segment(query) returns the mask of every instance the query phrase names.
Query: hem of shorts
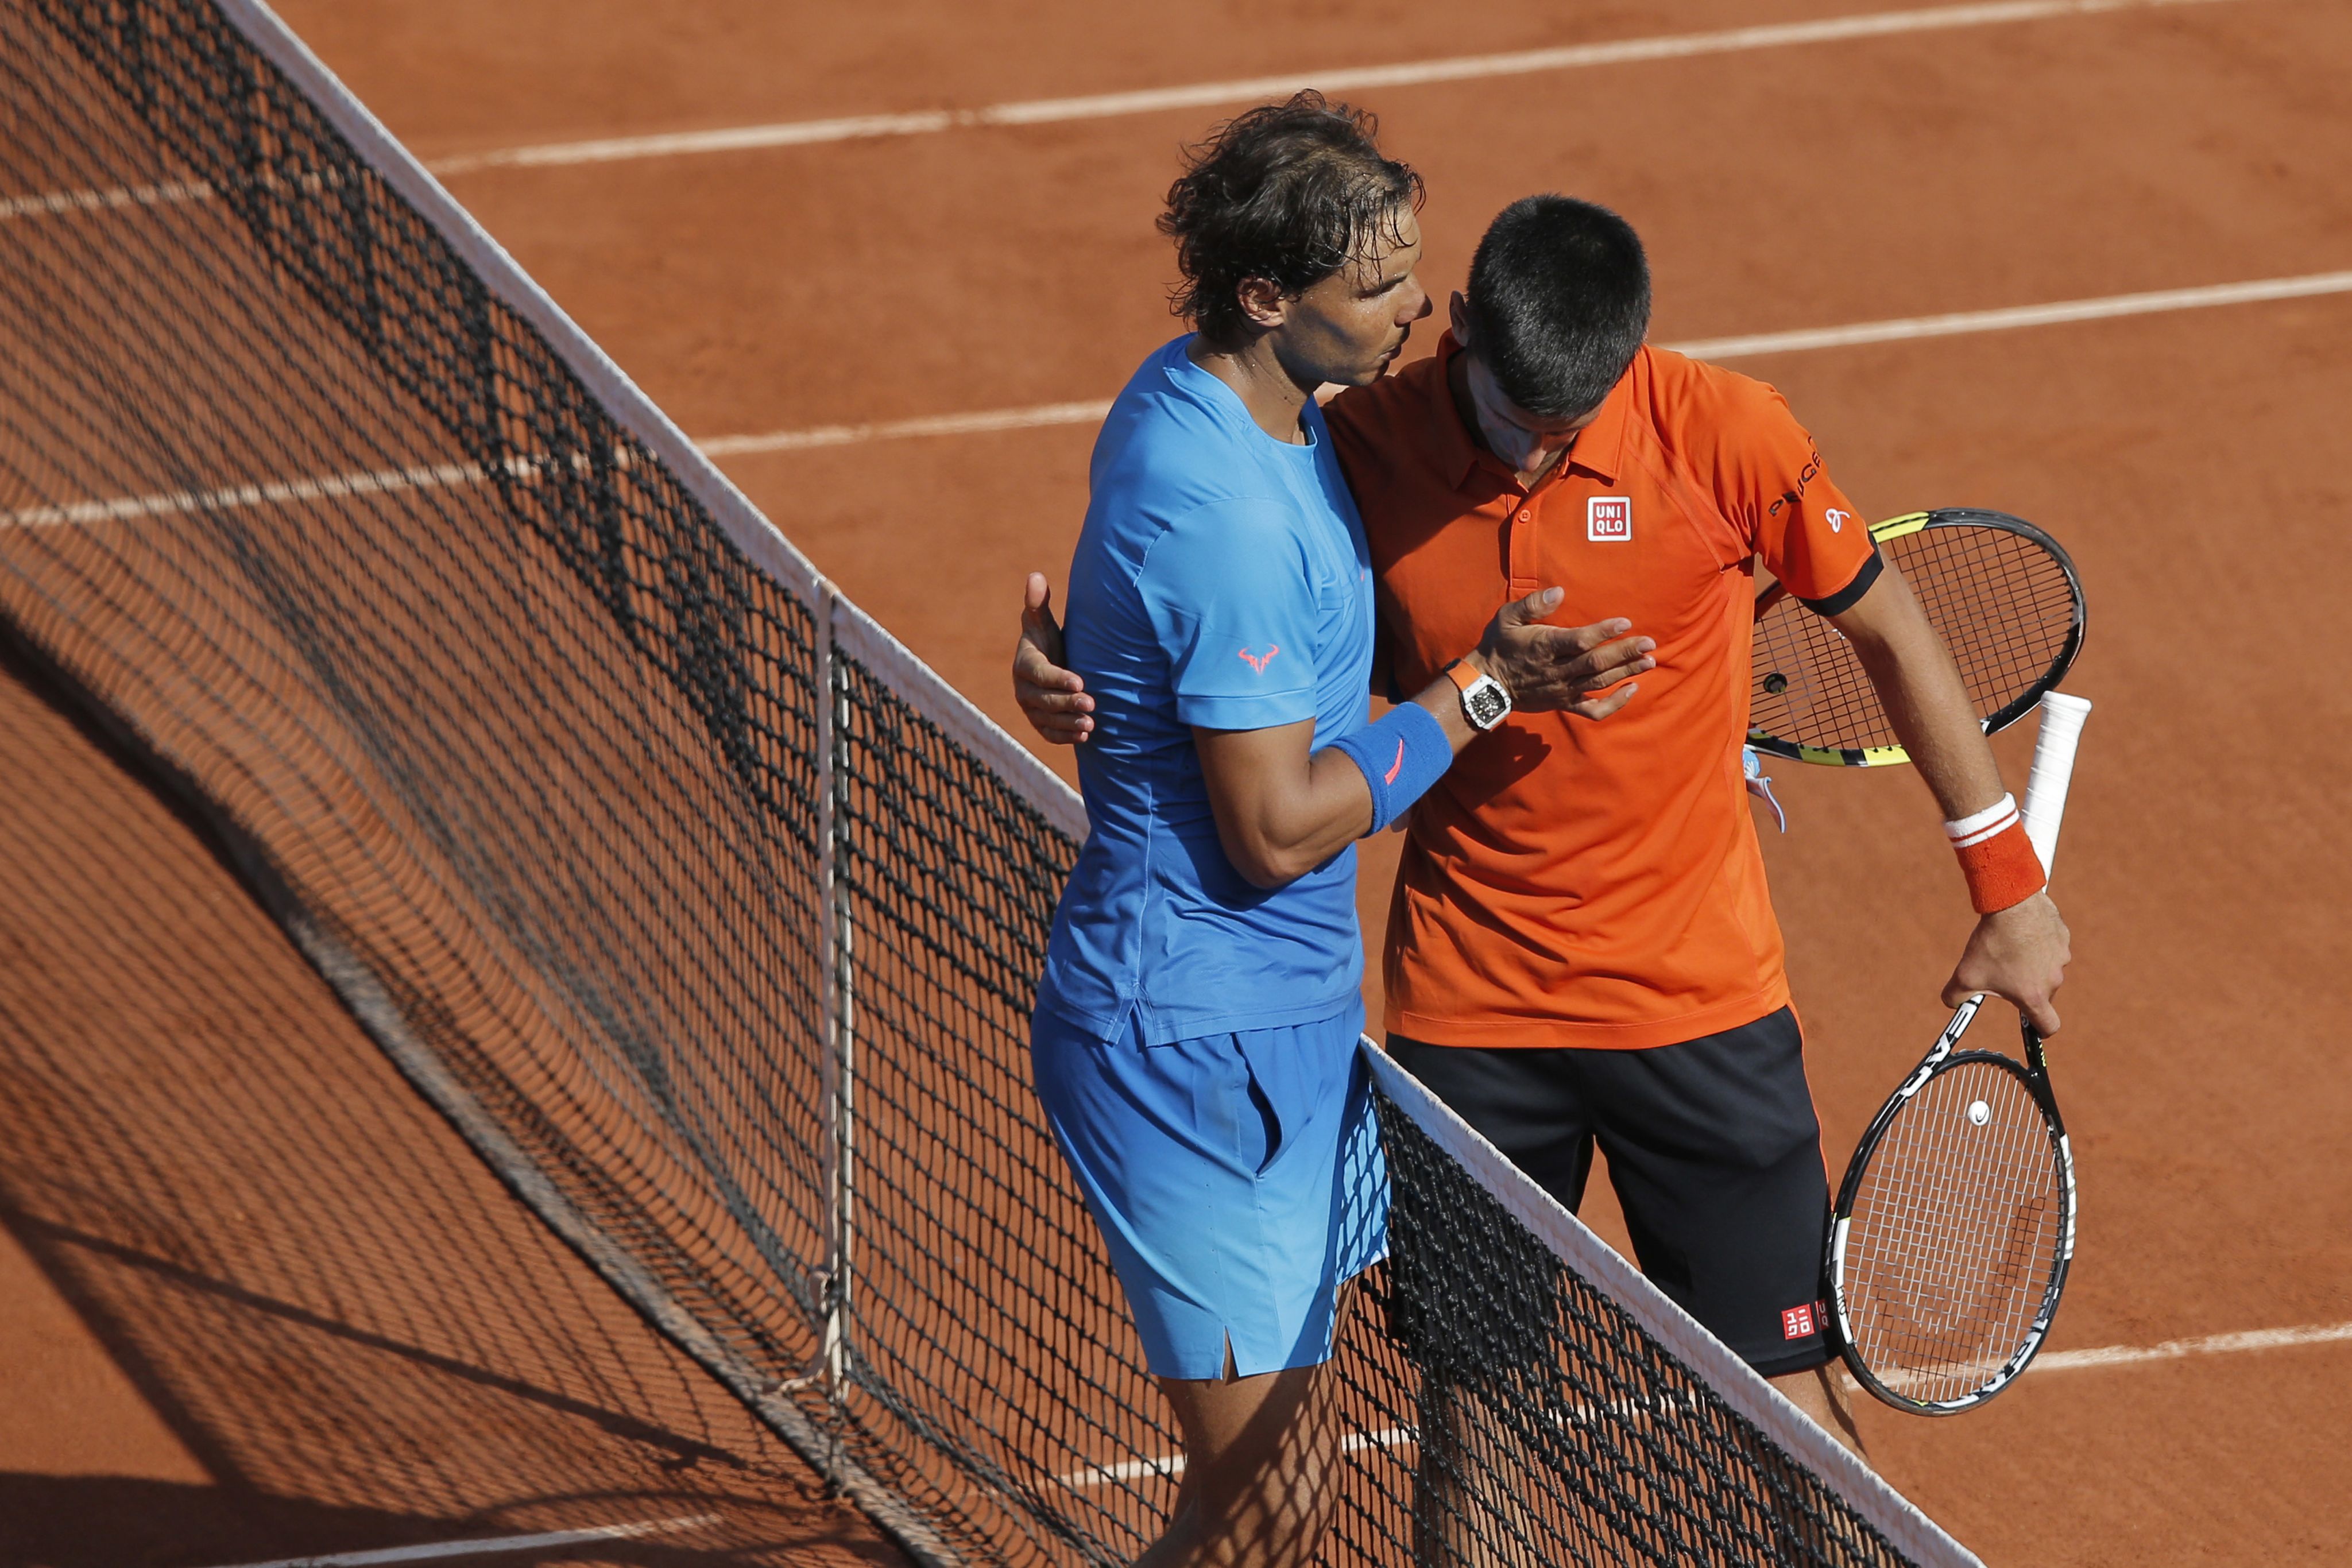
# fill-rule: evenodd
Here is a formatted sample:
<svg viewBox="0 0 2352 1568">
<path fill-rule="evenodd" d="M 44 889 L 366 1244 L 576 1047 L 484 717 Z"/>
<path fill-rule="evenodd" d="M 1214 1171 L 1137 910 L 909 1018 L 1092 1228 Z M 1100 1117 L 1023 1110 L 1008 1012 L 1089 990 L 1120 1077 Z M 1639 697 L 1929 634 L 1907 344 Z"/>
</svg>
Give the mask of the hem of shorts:
<svg viewBox="0 0 2352 1568">
<path fill-rule="evenodd" d="M 1391 1005 L 1384 1009 L 1383 1027 L 1390 1032 L 1423 1044 L 1485 1049 L 1558 1049 L 1644 1050 L 1679 1044 L 1753 1023 L 1791 1004 L 1784 977 L 1757 991 L 1670 1019 L 1620 1024 L 1596 1024 L 1535 1017 L 1487 1018 L 1438 1018 Z"/>
<path fill-rule="evenodd" d="M 1307 1358 L 1287 1361 L 1271 1357 L 1267 1364 L 1259 1365 L 1242 1357 L 1235 1348 L 1233 1361 L 1234 1379 L 1262 1375 L 1270 1373 L 1323 1365 L 1336 1358 L 1338 1348 L 1336 1344 L 1328 1345 L 1321 1354 Z M 1188 1371 L 1169 1371 L 1153 1364 L 1147 1349 L 1146 1369 L 1152 1376 L 1187 1382 L 1225 1382 L 1223 1361 L 1221 1354 L 1213 1372 L 1203 1374 Z M 1225 1332 L 1223 1349 L 1234 1348 L 1230 1329 Z"/>
<path fill-rule="evenodd" d="M 1356 1270 L 1340 1275 L 1336 1282 L 1334 1313 L 1327 1341 L 1320 1354 L 1275 1364 L 1279 1358 L 1269 1358 L 1267 1365 L 1246 1364 L 1236 1352 L 1234 1361 L 1235 1377 L 1255 1376 L 1269 1373 L 1325 1364 L 1338 1356 L 1342 1296 L 1347 1288 L 1391 1256 L 1391 1247 L 1384 1245 Z M 1223 1366 L 1221 1360 L 1216 1372 L 1204 1379 L 1164 1371 L 1150 1365 L 1147 1350 L 1147 1370 L 1156 1376 L 1171 1377 L 1185 1381 L 1223 1381 Z M 1223 1330 L 1224 1343 L 1230 1348 L 1234 1341 L 1230 1326 Z"/>
<path fill-rule="evenodd" d="M 1742 1358 L 1760 1376 L 1769 1378 L 1790 1375 L 1817 1369 L 1838 1360 L 1837 1354 L 1823 1344 L 1817 1344 L 1813 1349 L 1790 1352 L 1759 1359 Z"/>
<path fill-rule="evenodd" d="M 1194 1017 L 1155 1010 L 1154 1044 L 1225 1033 L 1238 1033 L 1268 1029 L 1299 1027 L 1326 1021 L 1361 1006 L 1360 988 L 1351 988 L 1318 1003 L 1276 1012 L 1254 1009 Z M 1035 1006 L 1069 1024 L 1095 1032 L 1106 1041 L 1125 1030 L 1127 1019 L 1143 1009 L 1140 1000 L 1129 1001 L 1112 1013 L 1100 1013 L 1080 1006 L 1061 994 L 1042 988 Z"/>
</svg>

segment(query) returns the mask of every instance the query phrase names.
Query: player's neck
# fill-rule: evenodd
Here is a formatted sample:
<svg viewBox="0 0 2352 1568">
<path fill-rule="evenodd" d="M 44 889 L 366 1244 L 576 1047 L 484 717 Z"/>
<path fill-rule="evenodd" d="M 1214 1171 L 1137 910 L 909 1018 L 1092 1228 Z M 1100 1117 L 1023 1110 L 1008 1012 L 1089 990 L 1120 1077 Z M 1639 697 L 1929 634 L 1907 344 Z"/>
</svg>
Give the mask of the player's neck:
<svg viewBox="0 0 2352 1568">
<path fill-rule="evenodd" d="M 1186 350 L 1192 362 L 1219 379 L 1239 396 L 1254 423 L 1271 438 L 1291 444 L 1306 444 L 1300 415 L 1315 389 L 1302 384 L 1286 369 L 1274 350 L 1271 336 L 1263 334 L 1239 348 L 1221 348 L 1196 335 Z"/>
</svg>

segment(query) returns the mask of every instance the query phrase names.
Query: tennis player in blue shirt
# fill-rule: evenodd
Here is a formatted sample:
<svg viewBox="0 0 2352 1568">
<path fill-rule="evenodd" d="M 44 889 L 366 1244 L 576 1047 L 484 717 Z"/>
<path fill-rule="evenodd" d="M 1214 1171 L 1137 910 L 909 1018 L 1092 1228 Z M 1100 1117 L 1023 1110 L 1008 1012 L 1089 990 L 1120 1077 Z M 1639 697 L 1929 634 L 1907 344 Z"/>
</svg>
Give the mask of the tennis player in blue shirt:
<svg viewBox="0 0 2352 1568">
<path fill-rule="evenodd" d="M 1093 452 L 1090 506 L 1070 574 L 1066 659 L 1095 697 L 1095 739 L 1077 757 L 1090 831 L 1057 911 L 1032 1031 L 1036 1092 L 1104 1234 L 1147 1353 L 1184 1431 L 1187 1462 L 1174 1519 L 1141 1564 L 1308 1562 L 1328 1518 L 1332 1442 L 1318 1367 L 1329 1358 L 1339 1286 L 1385 1251 L 1385 1185 L 1357 1041 L 1362 1022 L 1353 841 L 1391 822 L 1448 766 L 1456 750 L 1517 705 L 1605 716 L 1629 698 L 1652 647 L 1620 621 L 1571 630 L 1534 624 L 1559 601 L 1551 589 L 1507 607 L 1446 677 L 1373 723 L 1368 714 L 1375 609 L 1366 538 L 1312 393 L 1324 383 L 1365 384 L 1382 375 L 1431 304 L 1419 281 L 1418 179 L 1376 149 L 1369 118 L 1309 94 L 1238 118 L 1196 152 L 1162 218 L 1185 277 L 1176 305 L 1199 329 L 1148 357 L 1113 406 Z"/>
</svg>

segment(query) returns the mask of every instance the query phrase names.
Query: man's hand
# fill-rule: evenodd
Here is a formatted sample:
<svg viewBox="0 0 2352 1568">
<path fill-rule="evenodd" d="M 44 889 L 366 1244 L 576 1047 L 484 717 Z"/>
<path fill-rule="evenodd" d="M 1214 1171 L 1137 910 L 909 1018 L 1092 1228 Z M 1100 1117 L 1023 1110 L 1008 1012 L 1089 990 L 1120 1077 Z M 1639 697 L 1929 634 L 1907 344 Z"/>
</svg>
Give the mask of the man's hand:
<svg viewBox="0 0 2352 1568">
<path fill-rule="evenodd" d="M 2051 1000 L 2063 981 L 2063 971 L 2071 959 L 2070 933 L 2045 889 L 2011 908 L 1981 916 L 1941 998 L 1946 1007 L 1956 1007 L 1970 995 L 1981 992 L 2001 996 L 2014 1004 L 2044 1038 L 2056 1034 L 2061 1019 Z"/>
<path fill-rule="evenodd" d="M 1654 639 L 1630 635 L 1632 622 L 1619 617 L 1572 629 L 1539 625 L 1540 619 L 1558 608 L 1564 591 L 1553 587 L 1506 605 L 1496 614 L 1469 661 L 1507 688 L 1515 709 L 1529 711 L 1563 710 L 1589 719 L 1603 719 L 1622 708 L 1639 688 L 1619 684 L 1655 667 Z M 1609 686 L 1619 686 L 1602 697 L 1590 695 Z"/>
<path fill-rule="evenodd" d="M 1044 574 L 1032 571 L 1026 579 L 1021 632 L 1012 670 L 1015 700 L 1041 737 L 1056 744 L 1083 744 L 1093 731 L 1093 698 L 1085 693 L 1083 678 L 1058 664 L 1065 654 L 1062 632 L 1050 606 L 1050 587 Z"/>
</svg>

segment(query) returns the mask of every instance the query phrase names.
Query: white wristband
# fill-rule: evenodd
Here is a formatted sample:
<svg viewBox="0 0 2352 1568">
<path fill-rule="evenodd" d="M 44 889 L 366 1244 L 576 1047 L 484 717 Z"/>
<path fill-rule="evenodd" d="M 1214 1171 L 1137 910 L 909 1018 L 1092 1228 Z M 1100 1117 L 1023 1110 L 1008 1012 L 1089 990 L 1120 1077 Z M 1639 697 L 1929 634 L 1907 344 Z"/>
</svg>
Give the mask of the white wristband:
<svg viewBox="0 0 2352 1568">
<path fill-rule="evenodd" d="M 1967 848 L 1991 839 L 2016 823 L 2021 819 L 2012 794 L 2005 794 L 1993 805 L 1958 821 L 1947 821 L 1943 826 L 1954 850 Z"/>
</svg>

